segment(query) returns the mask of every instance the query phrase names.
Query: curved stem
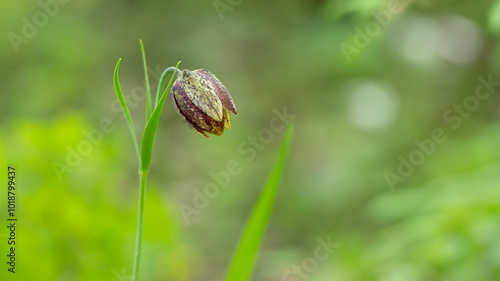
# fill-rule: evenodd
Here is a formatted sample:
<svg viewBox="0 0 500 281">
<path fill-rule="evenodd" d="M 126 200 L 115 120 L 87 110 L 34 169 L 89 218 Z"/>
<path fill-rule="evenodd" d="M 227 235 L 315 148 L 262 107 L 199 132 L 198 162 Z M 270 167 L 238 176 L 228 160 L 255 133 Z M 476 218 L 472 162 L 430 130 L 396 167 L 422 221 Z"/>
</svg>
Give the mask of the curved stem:
<svg viewBox="0 0 500 281">
<path fill-rule="evenodd" d="M 156 95 L 155 108 L 156 108 L 162 93 L 165 86 L 167 76 L 175 71 L 176 67 L 169 67 L 162 73 L 158 86 Z M 180 71 L 176 72 L 176 78 L 180 75 Z"/>
<path fill-rule="evenodd" d="M 135 250 L 134 263 L 132 281 L 138 281 L 140 261 L 141 252 L 142 244 L 142 237 L 143 221 L 144 213 L 145 199 L 146 183 L 148 171 L 144 171 L 140 173 L 140 189 L 138 207 L 137 223 L 136 232 L 136 239 Z"/>
<path fill-rule="evenodd" d="M 171 73 L 177 74 L 178 66 L 180 64 L 180 60 L 176 67 L 167 68 L 162 74 L 158 88 L 155 108 L 152 113 L 148 118 L 143 134 L 141 145 L 140 163 L 139 175 L 140 173 L 140 187 L 138 207 L 135 251 L 132 281 L 138 281 L 142 243 L 142 236 L 145 202 L 146 184 L 151 158 L 152 150 L 158 123 L 163 105 L 165 101 L 167 92 L 171 89 L 174 79 L 173 75 L 167 87 L 160 96 L 160 90 L 164 88 L 165 86 L 166 77 Z M 156 108 L 159 103 L 160 107 Z"/>
</svg>

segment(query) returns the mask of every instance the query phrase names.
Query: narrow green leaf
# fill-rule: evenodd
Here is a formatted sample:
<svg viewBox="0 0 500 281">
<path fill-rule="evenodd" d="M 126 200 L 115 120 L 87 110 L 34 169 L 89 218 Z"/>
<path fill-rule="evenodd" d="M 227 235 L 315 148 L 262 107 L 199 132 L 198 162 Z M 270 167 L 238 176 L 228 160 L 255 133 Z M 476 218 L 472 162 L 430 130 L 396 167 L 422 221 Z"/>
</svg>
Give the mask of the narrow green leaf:
<svg viewBox="0 0 500 281">
<path fill-rule="evenodd" d="M 178 66 L 181 62 L 179 61 L 172 75 L 172 77 L 167 87 L 163 93 L 158 103 L 150 117 L 145 127 L 141 143 L 141 160 L 142 158 L 141 167 L 141 172 L 148 173 L 151 161 L 153 147 L 156 133 L 159 121 L 163 107 L 165 101 L 172 86 Z"/>
<path fill-rule="evenodd" d="M 140 162 L 141 164 L 139 148 L 136 134 L 132 119 L 127 105 L 122 92 L 120 84 L 118 75 L 119 67 L 121 61 L 121 57 L 117 63 L 115 68 L 114 75 L 114 85 L 116 94 L 118 99 L 121 106 L 132 137 L 134 146 L 137 154 L 139 164 Z"/>
<path fill-rule="evenodd" d="M 146 59 L 142 38 L 140 41 L 141 51 L 145 76 L 146 92 L 146 120 L 146 124 L 152 113 L 152 102 L 151 93 L 148 75 Z"/>
<path fill-rule="evenodd" d="M 293 134 L 293 122 L 288 127 L 282 140 L 274 166 L 265 186 L 254 208 L 238 246 L 229 269 L 226 281 L 247 281 L 250 277 L 264 231 L 269 220 L 274 203 L 278 187 L 280 182 L 285 161 L 287 157 Z"/>
</svg>

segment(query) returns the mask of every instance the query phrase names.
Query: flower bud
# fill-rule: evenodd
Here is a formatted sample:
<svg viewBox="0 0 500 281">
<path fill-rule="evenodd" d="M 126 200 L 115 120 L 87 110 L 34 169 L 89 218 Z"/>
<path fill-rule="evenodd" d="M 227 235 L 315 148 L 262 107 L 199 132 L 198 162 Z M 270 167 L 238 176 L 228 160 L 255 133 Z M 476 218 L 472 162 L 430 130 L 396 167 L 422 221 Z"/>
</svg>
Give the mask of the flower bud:
<svg viewBox="0 0 500 281">
<path fill-rule="evenodd" d="M 224 128 L 231 129 L 231 124 L 229 111 L 233 112 L 236 116 L 237 112 L 232 98 L 225 86 L 220 81 L 217 77 L 207 70 L 203 69 L 199 69 L 193 71 L 183 70 L 174 83 L 169 94 L 173 104 L 179 114 L 189 127 L 208 138 L 207 132 L 216 135 L 222 135 Z"/>
</svg>

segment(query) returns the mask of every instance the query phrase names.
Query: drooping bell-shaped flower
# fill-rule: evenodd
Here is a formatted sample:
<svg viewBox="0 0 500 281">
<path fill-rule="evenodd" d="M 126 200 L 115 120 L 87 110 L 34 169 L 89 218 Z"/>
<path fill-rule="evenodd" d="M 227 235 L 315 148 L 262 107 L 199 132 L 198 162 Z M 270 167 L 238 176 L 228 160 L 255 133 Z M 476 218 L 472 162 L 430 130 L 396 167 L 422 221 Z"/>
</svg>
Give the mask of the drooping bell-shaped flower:
<svg viewBox="0 0 500 281">
<path fill-rule="evenodd" d="M 217 77 L 207 70 L 203 69 L 199 69 L 193 71 L 183 70 L 174 83 L 169 94 L 173 104 L 178 113 L 187 124 L 194 130 L 208 138 L 207 132 L 219 136 L 223 134 L 224 128 L 229 129 L 231 128 L 230 116 L 229 111 L 233 112 L 236 116 L 237 111 L 232 98 L 225 86 L 220 81 Z"/>
</svg>

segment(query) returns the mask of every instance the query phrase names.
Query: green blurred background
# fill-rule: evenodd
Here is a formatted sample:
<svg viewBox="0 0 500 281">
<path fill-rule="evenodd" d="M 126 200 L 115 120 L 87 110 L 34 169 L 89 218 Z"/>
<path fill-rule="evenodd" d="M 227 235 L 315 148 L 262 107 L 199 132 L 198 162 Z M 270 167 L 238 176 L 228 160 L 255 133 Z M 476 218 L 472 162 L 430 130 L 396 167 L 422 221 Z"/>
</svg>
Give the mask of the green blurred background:
<svg viewBox="0 0 500 281">
<path fill-rule="evenodd" d="M 144 42 L 154 90 L 160 72 L 180 60 L 182 69 L 208 68 L 224 82 L 234 98 L 239 115 L 232 118 L 233 128 L 221 137 L 204 138 L 190 130 L 167 101 L 156 140 L 147 193 L 141 280 L 222 280 L 242 230 L 269 172 L 283 131 L 276 131 L 249 162 L 241 149 L 251 147 L 247 140 L 266 129 L 277 108 L 296 115 L 295 139 L 271 220 L 263 242 L 252 280 L 387 280 L 497 280 L 500 275 L 500 114 L 498 85 L 486 100 L 474 100 L 479 75 L 500 82 L 500 1 L 413 1 L 399 11 L 388 15 L 388 2 L 382 0 L 202 1 L 60 1 L 44 10 L 42 1 L 3 1 L 1 5 L 0 78 L 0 167 L 2 171 L 0 280 L 131 280 L 138 189 L 137 162 L 127 127 L 117 106 L 111 77 L 118 58 L 122 58 L 120 77 L 138 132 L 144 128 L 144 80 L 138 39 Z M 241 171 L 187 224 L 178 204 L 192 205 L 195 191 L 214 181 L 209 172 L 223 172 L 230 161 L 240 163 Z M 17 168 L 17 274 L 7 273 L 6 190 L 8 164 Z M 447 135 L 409 174 L 393 185 L 385 179 L 388 172 L 396 174 L 403 160 L 420 153 L 416 142 L 429 139 L 438 127 Z M 304 277 L 283 274 L 313 256 L 319 238 L 328 238 L 341 245 Z M 100 129 L 101 121 L 111 126 L 79 159 L 67 159 L 88 140 L 87 135 Z M 475 109 L 460 113 L 455 106 L 466 102 Z M 53 163 L 67 166 L 59 178 Z M 346 55 L 341 48 L 348 46 L 353 53 Z M 30 29 L 27 21 L 38 25 Z"/>
</svg>

